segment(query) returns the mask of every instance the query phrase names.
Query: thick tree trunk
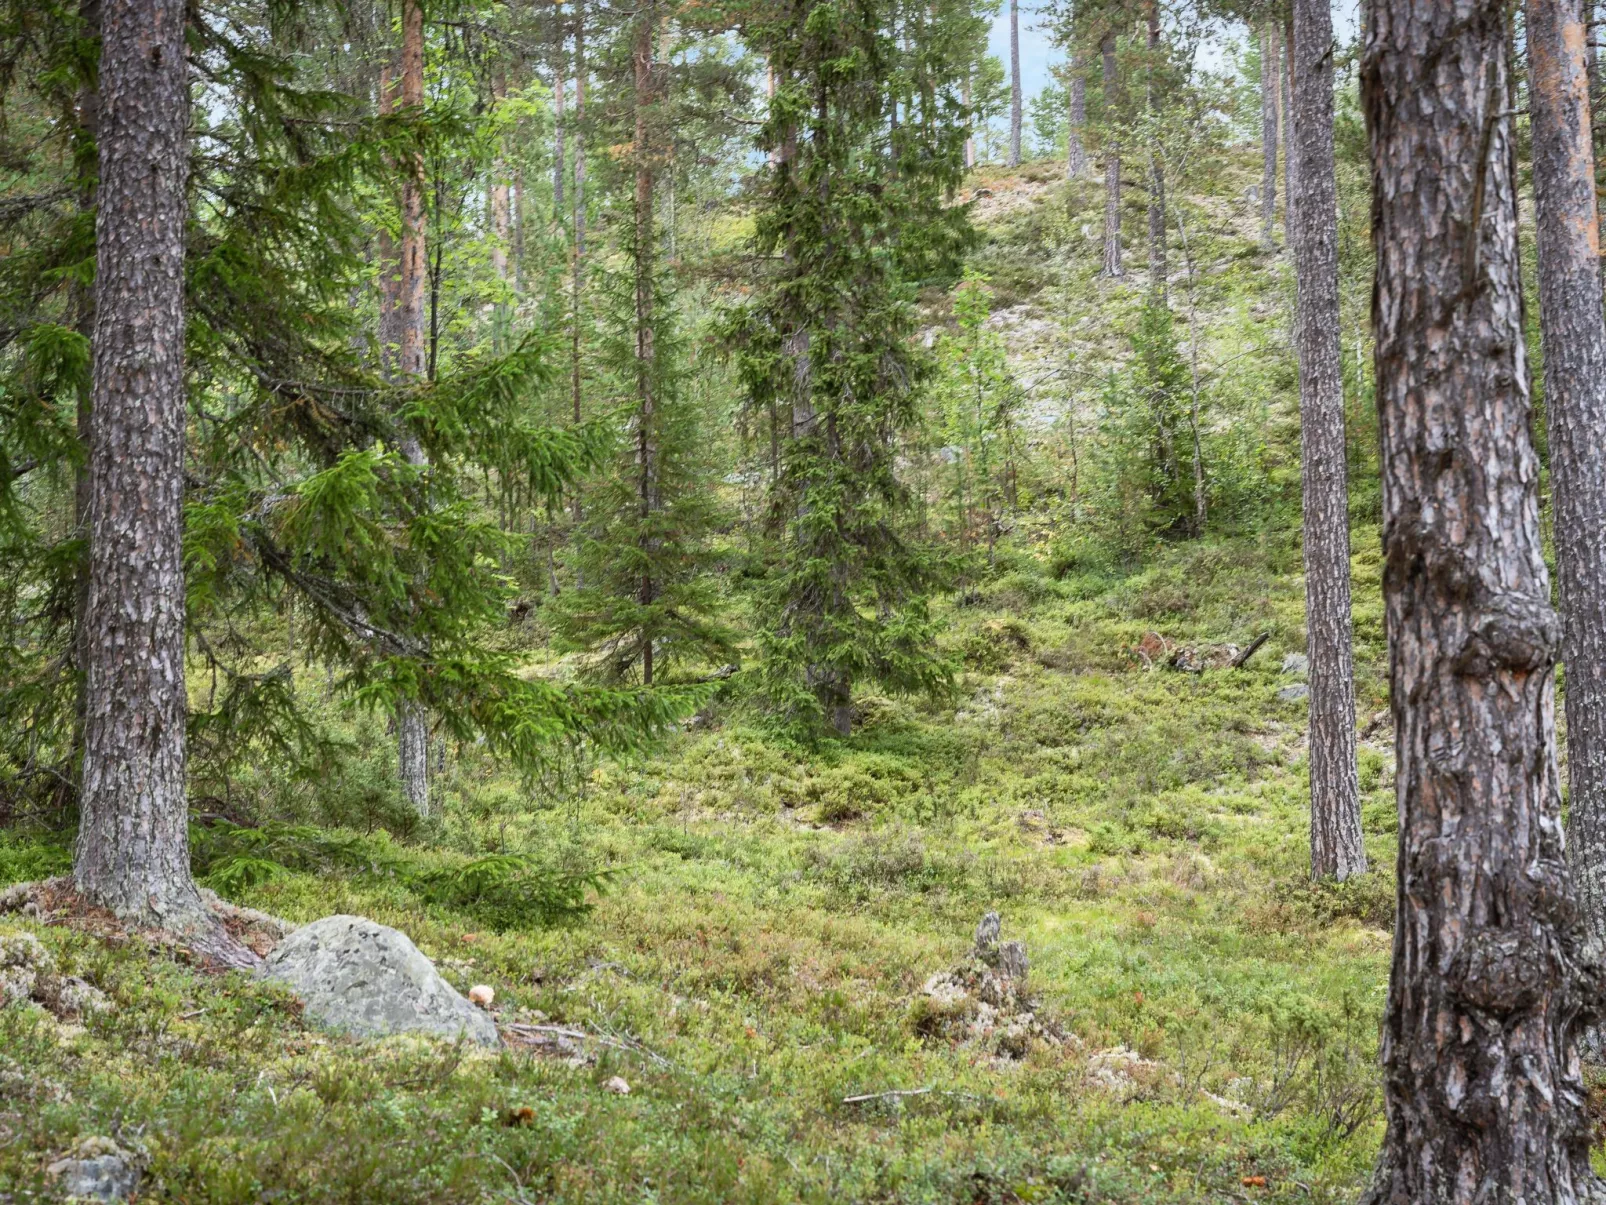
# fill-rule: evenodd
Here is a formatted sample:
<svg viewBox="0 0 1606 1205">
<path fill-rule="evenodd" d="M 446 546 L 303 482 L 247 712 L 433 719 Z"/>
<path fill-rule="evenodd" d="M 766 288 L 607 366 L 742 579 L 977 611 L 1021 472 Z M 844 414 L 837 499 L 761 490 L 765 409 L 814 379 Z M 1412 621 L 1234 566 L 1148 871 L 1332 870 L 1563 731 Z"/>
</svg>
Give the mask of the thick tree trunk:
<svg viewBox="0 0 1606 1205">
<path fill-rule="evenodd" d="M 1600 1198 L 1589 1160 L 1590 1128 L 1575 1041 L 1582 1015 L 1600 996 L 1599 971 L 1588 962 L 1560 825 L 1552 683 L 1560 630 L 1543 561 L 1519 273 L 1513 106 L 1508 75 L 1508 11 L 1495 0 L 1367 0 L 1361 82 L 1373 163 L 1376 366 L 1383 486 L 1386 619 L 1397 749 L 1398 887 L 1392 973 L 1382 1041 L 1388 1128 L 1368 1202 L 1407 1205 L 1435 1202 L 1569 1203 Z"/>
<path fill-rule="evenodd" d="M 1150 290 L 1163 306 L 1168 303 L 1168 256 L 1164 160 L 1152 135 L 1149 153 L 1149 198 L 1147 210 Z M 1161 31 L 1157 0 L 1146 0 L 1148 66 L 1146 73 L 1146 103 L 1151 119 L 1158 121 L 1158 99 L 1154 77 L 1161 54 Z"/>
<path fill-rule="evenodd" d="M 1014 167 L 1021 163 L 1022 106 L 1022 93 L 1019 36 L 1018 0 L 1009 0 L 1010 28 L 1010 46 L 1011 96 L 1009 150 L 1009 166 Z"/>
<path fill-rule="evenodd" d="M 1333 122 L 1333 34 L 1328 0 L 1295 0 L 1292 59 L 1297 66 L 1285 154 L 1297 163 L 1291 176 L 1303 192 L 1289 198 L 1295 219 L 1288 232 L 1296 269 L 1296 326 L 1299 367 L 1303 490 L 1303 536 L 1310 685 L 1310 726 L 1311 856 L 1313 877 L 1343 880 L 1367 870 L 1360 818 L 1357 773 L 1345 439 L 1337 257 L 1337 207 Z"/>
<path fill-rule="evenodd" d="M 1121 149 L 1118 131 L 1121 104 L 1120 85 L 1116 56 L 1116 39 L 1114 31 L 1105 33 L 1100 45 L 1107 128 L 1105 152 L 1105 210 L 1103 256 L 1103 274 L 1110 277 L 1123 276 L 1121 238 Z"/>
<path fill-rule="evenodd" d="M 183 0 L 105 0 L 102 12 L 96 309 L 93 349 L 92 525 L 86 654 L 87 694 L 80 829 L 75 853 L 74 878 L 85 897 L 135 921 L 171 929 L 211 928 L 189 867 L 185 781 L 185 595 L 181 544 L 185 441 L 184 298 L 188 99 Z"/>
<path fill-rule="evenodd" d="M 653 219 L 654 189 L 654 151 L 651 145 L 649 118 L 652 102 L 652 71 L 656 5 L 648 0 L 636 17 L 637 27 L 633 51 L 635 192 L 634 201 L 635 349 L 638 411 L 636 416 L 637 500 L 644 533 L 651 515 L 657 508 L 657 449 L 655 445 L 656 417 L 654 240 Z M 642 558 L 644 566 L 637 589 L 637 600 L 644 608 L 651 605 L 657 593 L 651 569 L 650 548 Z M 643 633 L 641 656 L 643 686 L 653 685 L 653 640 L 651 631 Z"/>
<path fill-rule="evenodd" d="M 1078 179 L 1086 173 L 1089 164 L 1085 146 L 1086 108 L 1086 85 L 1083 62 L 1080 55 L 1073 55 L 1070 64 L 1069 77 L 1067 82 L 1068 102 L 1067 175 L 1068 179 Z"/>
<path fill-rule="evenodd" d="M 402 174 L 400 270 L 396 302 L 396 324 L 399 343 L 397 366 L 402 380 L 422 380 L 426 373 L 425 306 L 427 263 L 424 161 L 420 152 L 410 152 Z M 396 708 L 398 767 L 404 797 L 420 816 L 428 816 L 428 722 L 425 710 L 414 701 L 404 700 Z M 402 0 L 402 43 L 399 100 L 402 107 L 415 115 L 423 108 L 423 0 Z M 416 441 L 405 439 L 401 451 L 415 464 L 423 464 L 424 456 Z"/>
<path fill-rule="evenodd" d="M 1276 23 L 1266 22 L 1261 34 L 1262 175 L 1260 199 L 1261 211 L 1261 242 L 1265 249 L 1272 250 L 1276 248 L 1275 227 L 1277 184 L 1278 132 L 1278 66 L 1280 59 L 1279 41 Z"/>
<path fill-rule="evenodd" d="M 1550 438 L 1555 533 L 1562 614 L 1570 801 L 1569 813 L 1571 860 L 1588 929 L 1597 949 L 1606 950 L 1606 548 L 1600 537 L 1606 509 L 1606 335 L 1599 263 L 1598 226 L 1584 27 L 1573 7 L 1551 0 L 1527 0 L 1527 18 L 1539 291 L 1544 357 L 1544 383 Z"/>
</svg>

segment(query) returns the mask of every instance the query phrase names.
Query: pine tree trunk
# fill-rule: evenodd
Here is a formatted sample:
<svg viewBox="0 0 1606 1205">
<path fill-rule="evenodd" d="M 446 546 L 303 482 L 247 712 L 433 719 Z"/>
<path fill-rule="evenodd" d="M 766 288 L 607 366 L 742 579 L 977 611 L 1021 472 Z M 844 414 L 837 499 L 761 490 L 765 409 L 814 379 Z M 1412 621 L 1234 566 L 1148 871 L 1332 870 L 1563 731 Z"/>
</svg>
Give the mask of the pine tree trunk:
<svg viewBox="0 0 1606 1205">
<path fill-rule="evenodd" d="M 1021 163 L 1022 99 L 1019 34 L 1018 0 L 1009 0 L 1010 26 L 1010 50 L 1011 96 L 1009 148 L 1009 166 L 1016 167 Z"/>
<path fill-rule="evenodd" d="M 400 268 L 395 317 L 399 343 L 397 369 L 403 381 L 422 380 L 426 373 L 425 314 L 427 263 L 424 161 L 420 152 L 410 152 L 402 174 Z M 403 700 L 396 708 L 398 766 L 404 797 L 420 816 L 429 815 L 427 750 L 428 724 L 425 710 L 413 700 Z M 402 107 L 416 116 L 423 108 L 423 0 L 402 0 L 402 44 L 399 99 Z M 415 465 L 424 463 L 422 449 L 410 437 L 402 443 L 402 451 Z"/>
<path fill-rule="evenodd" d="M 648 119 L 652 102 L 652 65 L 656 5 L 648 0 L 636 16 L 637 28 L 633 52 L 635 121 L 633 155 L 635 163 L 634 224 L 635 347 L 637 390 L 637 502 L 644 532 L 657 505 L 656 490 L 657 449 L 654 438 L 656 428 L 655 397 L 654 233 L 653 226 L 654 167 Z M 642 632 L 642 685 L 653 685 L 653 632 Z M 636 599 L 644 609 L 653 603 L 657 589 L 650 568 L 643 568 Z M 652 565 L 650 550 L 644 550 L 643 565 Z"/>
<path fill-rule="evenodd" d="M 1103 274 L 1110 277 L 1123 276 L 1121 239 L 1121 148 L 1117 129 L 1120 107 L 1120 86 L 1116 58 L 1116 40 L 1114 31 L 1105 34 L 1101 42 L 1102 72 L 1107 126 L 1105 156 L 1105 211 L 1103 257 Z"/>
<path fill-rule="evenodd" d="M 1296 214 L 1289 240 L 1296 267 L 1296 340 L 1299 364 L 1303 498 L 1303 538 L 1309 666 L 1311 850 L 1312 877 L 1343 880 L 1367 870 L 1360 818 L 1357 774 L 1344 409 L 1340 338 L 1337 248 L 1337 204 L 1333 124 L 1333 34 L 1328 0 L 1295 0 L 1291 59 L 1297 66 L 1285 154 L 1297 163 L 1292 176 L 1302 191 L 1289 207 Z"/>
<path fill-rule="evenodd" d="M 92 525 L 86 655 L 87 695 L 80 825 L 73 868 L 78 887 L 88 899 L 133 920 L 170 929 L 202 929 L 211 924 L 190 872 L 185 774 L 185 595 L 181 546 L 186 414 L 184 367 L 184 269 L 189 100 L 182 0 L 103 0 L 101 49 L 96 311 L 93 347 Z"/>
<path fill-rule="evenodd" d="M 1281 75 L 1281 96 L 1282 138 L 1284 146 L 1284 191 L 1285 201 L 1284 222 L 1285 238 L 1289 238 L 1294 227 L 1296 200 L 1296 156 L 1293 152 L 1294 142 L 1294 113 L 1292 97 L 1294 66 L 1294 37 L 1293 20 L 1291 15 L 1287 18 L 1282 45 L 1283 55 L 1283 69 Z"/>
<path fill-rule="evenodd" d="M 1152 135 L 1149 153 L 1149 198 L 1147 210 L 1150 290 L 1162 306 L 1168 303 L 1168 256 L 1164 161 Z M 1161 33 L 1157 0 L 1145 0 L 1148 60 L 1146 86 L 1146 102 L 1151 119 L 1158 120 L 1158 103 L 1154 76 L 1161 53 Z"/>
<path fill-rule="evenodd" d="M 577 425 L 582 422 L 582 369 L 581 365 L 583 276 L 586 226 L 585 197 L 586 167 L 584 150 L 585 62 L 585 15 L 584 0 L 576 0 L 575 23 L 575 121 L 573 194 L 572 309 L 571 385 L 573 420 Z M 573 503 L 576 522 L 580 513 L 580 502 L 577 494 Z"/>
<path fill-rule="evenodd" d="M 1068 124 L 1067 177 L 1074 180 L 1084 175 L 1087 170 L 1088 159 L 1085 147 L 1084 133 L 1086 124 L 1086 83 L 1080 54 L 1071 59 L 1068 83 Z"/>
<path fill-rule="evenodd" d="M 553 187 L 554 221 L 560 220 L 565 208 L 565 138 L 566 134 L 565 117 L 565 83 L 562 64 L 562 37 L 560 32 L 559 39 L 559 64 L 554 69 L 554 112 Z"/>
<path fill-rule="evenodd" d="M 1262 174 L 1260 202 L 1262 230 L 1261 235 L 1262 246 L 1269 251 L 1276 248 L 1275 227 L 1277 184 L 1278 130 L 1278 66 L 1280 55 L 1276 23 L 1266 22 L 1261 35 Z"/>
<path fill-rule="evenodd" d="M 502 286 L 510 283 L 509 252 L 511 241 L 510 193 L 507 166 L 500 142 L 493 160 L 490 180 L 487 191 L 488 214 L 491 237 L 491 257 L 493 270 Z M 505 296 L 497 301 L 495 345 L 498 349 L 506 349 L 510 316 L 509 308 Z M 493 74 L 492 91 L 493 105 L 499 105 L 506 97 L 506 77 L 504 71 L 498 70 Z"/>
<path fill-rule="evenodd" d="M 1382 1046 L 1388 1128 L 1368 1202 L 1407 1205 L 1434 1202 L 1568 1203 L 1600 1199 L 1589 1161 L 1590 1129 L 1575 1042 L 1580 1016 L 1600 998 L 1600 972 L 1584 962 L 1584 940 L 1560 828 L 1552 681 L 1559 632 L 1542 551 L 1519 271 L 1513 106 L 1508 72 L 1507 9 L 1495 0 L 1458 0 L 1429 6 L 1407 0 L 1368 0 L 1361 88 L 1371 143 L 1376 277 L 1373 313 L 1383 489 L 1384 580 L 1400 818 L 1394 955 Z"/>
<path fill-rule="evenodd" d="M 963 160 L 966 170 L 974 168 L 976 162 L 975 153 L 975 143 L 971 127 L 967 126 L 967 134 L 964 145 Z M 972 104 L 972 85 L 971 76 L 968 71 L 962 83 L 962 103 L 968 112 Z M 770 95 L 773 100 L 774 93 L 774 80 L 773 69 L 770 71 Z M 777 161 L 777 152 L 773 149 L 770 153 L 771 164 Z"/>
<path fill-rule="evenodd" d="M 1570 793 L 1569 824 L 1571 859 L 1588 930 L 1598 947 L 1606 950 L 1606 548 L 1600 538 L 1606 507 L 1606 349 L 1584 27 L 1575 11 L 1552 0 L 1529 0 L 1526 5 L 1540 310 L 1544 355 L 1544 385 L 1550 437 L 1555 535 L 1562 615 Z"/>
</svg>

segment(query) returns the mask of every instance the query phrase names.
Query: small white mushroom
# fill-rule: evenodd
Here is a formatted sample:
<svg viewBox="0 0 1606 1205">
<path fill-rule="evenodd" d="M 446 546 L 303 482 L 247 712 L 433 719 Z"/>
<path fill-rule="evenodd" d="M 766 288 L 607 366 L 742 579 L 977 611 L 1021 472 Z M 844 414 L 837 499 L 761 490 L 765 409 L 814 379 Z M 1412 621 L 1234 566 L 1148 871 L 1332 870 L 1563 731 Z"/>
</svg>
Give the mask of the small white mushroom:
<svg viewBox="0 0 1606 1205">
<path fill-rule="evenodd" d="M 472 987 L 467 995 L 471 1002 L 483 1009 L 489 1009 L 494 999 L 494 990 L 490 985 L 480 984 Z"/>
</svg>

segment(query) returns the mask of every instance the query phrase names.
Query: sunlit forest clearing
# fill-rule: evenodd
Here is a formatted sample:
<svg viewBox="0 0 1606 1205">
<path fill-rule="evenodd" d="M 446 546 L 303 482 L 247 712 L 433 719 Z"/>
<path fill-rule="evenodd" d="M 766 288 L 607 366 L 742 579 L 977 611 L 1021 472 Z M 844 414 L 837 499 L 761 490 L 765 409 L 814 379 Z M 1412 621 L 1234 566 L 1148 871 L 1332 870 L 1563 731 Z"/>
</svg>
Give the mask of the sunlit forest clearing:
<svg viewBox="0 0 1606 1205">
<path fill-rule="evenodd" d="M 87 0 L 0 11 L 0 1201 L 1092 1203 L 1596 1201 L 1606 1163 L 1606 755 L 1606 335 L 1593 159 L 1594 7 L 1368 0 L 1357 29 L 1335 28 L 1327 5 L 996 4 L 336 3 Z M 1056 57 L 1026 95 L 1021 24 Z"/>
</svg>

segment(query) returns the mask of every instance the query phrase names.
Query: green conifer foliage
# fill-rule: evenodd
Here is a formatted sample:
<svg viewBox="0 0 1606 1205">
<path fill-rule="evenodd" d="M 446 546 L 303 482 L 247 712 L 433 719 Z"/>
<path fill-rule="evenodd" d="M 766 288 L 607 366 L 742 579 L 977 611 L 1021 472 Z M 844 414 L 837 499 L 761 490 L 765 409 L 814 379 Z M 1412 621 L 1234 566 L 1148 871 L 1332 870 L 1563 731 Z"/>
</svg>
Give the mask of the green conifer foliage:
<svg viewBox="0 0 1606 1205">
<path fill-rule="evenodd" d="M 732 323 L 748 405 L 757 414 L 779 413 L 783 433 L 769 505 L 778 558 L 762 604 L 765 691 L 785 715 L 846 734 L 852 723 L 851 695 L 855 683 L 870 679 L 893 691 L 942 693 L 952 681 L 951 667 L 936 651 L 926 596 L 941 580 L 937 559 L 907 529 L 912 496 L 897 472 L 899 442 L 918 426 L 929 365 L 913 347 L 913 279 L 949 265 L 964 236 L 964 211 L 943 205 L 957 187 L 962 161 L 964 109 L 958 95 L 961 53 L 972 18 L 968 8 L 937 7 L 916 15 L 877 0 L 837 0 L 833 3 L 780 5 L 755 31 L 779 80 L 762 141 L 776 152 L 757 223 L 758 250 L 779 260 L 775 275 Z M 896 127 L 883 83 L 899 65 L 912 86 Z"/>
</svg>

